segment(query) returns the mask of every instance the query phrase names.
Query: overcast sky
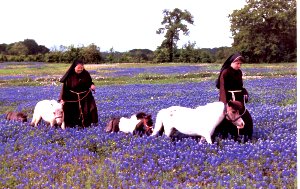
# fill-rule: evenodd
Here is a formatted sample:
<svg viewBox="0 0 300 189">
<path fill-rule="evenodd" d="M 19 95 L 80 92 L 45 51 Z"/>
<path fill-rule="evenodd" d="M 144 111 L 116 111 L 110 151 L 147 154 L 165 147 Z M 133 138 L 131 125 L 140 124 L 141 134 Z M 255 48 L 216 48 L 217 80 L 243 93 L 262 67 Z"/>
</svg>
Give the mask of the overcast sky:
<svg viewBox="0 0 300 189">
<path fill-rule="evenodd" d="M 134 49 L 143 48 L 154 50 L 160 45 L 164 38 L 162 33 L 161 35 L 156 34 L 156 30 L 162 26 L 161 22 L 163 18 L 162 10 L 167 9 L 172 10 L 176 8 L 189 11 L 194 17 L 194 25 L 187 25 L 191 32 L 187 37 L 182 35 L 178 44 L 180 48 L 189 41 L 196 42 L 196 46 L 200 48 L 210 48 L 226 46 L 230 46 L 233 41 L 230 29 L 230 24 L 228 16 L 235 10 L 243 8 L 246 3 L 245 0 L 2 0 L 0 4 L 1 9 L 0 14 L 1 21 L 0 42 L 8 44 L 29 39 L 33 39 L 40 45 L 44 45 L 50 49 L 55 46 L 59 47 L 61 45 L 68 46 L 72 45 L 77 46 L 86 46 L 93 43 L 99 47 L 101 51 L 107 51 L 113 47 L 115 51 L 125 52 Z"/>
</svg>

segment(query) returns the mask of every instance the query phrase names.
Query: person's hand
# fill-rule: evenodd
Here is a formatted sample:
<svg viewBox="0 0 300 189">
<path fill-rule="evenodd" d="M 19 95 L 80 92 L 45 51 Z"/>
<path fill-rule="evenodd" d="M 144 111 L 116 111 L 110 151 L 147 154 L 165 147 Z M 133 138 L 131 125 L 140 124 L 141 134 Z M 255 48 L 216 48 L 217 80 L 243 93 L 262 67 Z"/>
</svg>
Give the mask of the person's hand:
<svg viewBox="0 0 300 189">
<path fill-rule="evenodd" d="M 65 101 L 64 100 L 60 100 L 60 104 L 64 105 Z"/>
<path fill-rule="evenodd" d="M 95 86 L 93 83 L 90 88 L 91 88 L 91 90 L 95 92 L 96 87 Z"/>
<path fill-rule="evenodd" d="M 249 98 L 248 90 L 247 92 L 246 88 L 245 87 L 244 89 L 243 87 L 242 92 L 244 96 L 244 100 L 246 104 L 250 99 Z"/>
<path fill-rule="evenodd" d="M 248 103 L 249 99 L 248 95 L 244 95 L 244 99 L 245 103 Z"/>
</svg>

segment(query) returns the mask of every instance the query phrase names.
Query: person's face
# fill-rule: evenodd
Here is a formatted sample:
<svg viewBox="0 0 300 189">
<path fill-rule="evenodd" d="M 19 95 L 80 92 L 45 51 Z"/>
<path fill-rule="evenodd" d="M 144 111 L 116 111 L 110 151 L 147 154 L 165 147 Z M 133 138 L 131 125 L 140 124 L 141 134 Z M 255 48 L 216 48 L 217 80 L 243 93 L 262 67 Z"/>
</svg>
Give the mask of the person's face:
<svg viewBox="0 0 300 189">
<path fill-rule="evenodd" d="M 75 71 L 78 75 L 79 74 L 82 72 L 84 68 L 83 64 L 78 64 L 77 66 L 76 64 Z"/>
<path fill-rule="evenodd" d="M 241 67 L 242 62 L 239 60 L 237 60 L 231 63 L 231 67 L 236 70 L 239 70 Z"/>
</svg>

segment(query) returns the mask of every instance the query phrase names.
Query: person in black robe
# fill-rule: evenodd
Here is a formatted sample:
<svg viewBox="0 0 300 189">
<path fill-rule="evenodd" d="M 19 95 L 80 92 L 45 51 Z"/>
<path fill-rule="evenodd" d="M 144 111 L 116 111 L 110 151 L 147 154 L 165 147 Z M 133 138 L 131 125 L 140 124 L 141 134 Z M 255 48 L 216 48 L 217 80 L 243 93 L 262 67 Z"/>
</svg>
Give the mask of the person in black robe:
<svg viewBox="0 0 300 189">
<path fill-rule="evenodd" d="M 243 114 L 242 119 L 244 120 L 245 124 L 244 128 L 239 130 L 232 123 L 225 119 L 223 121 L 215 130 L 213 137 L 215 137 L 218 133 L 221 134 L 222 138 L 228 138 L 228 133 L 237 139 L 239 135 L 244 135 L 244 140 L 252 139 L 253 129 L 253 121 L 251 116 L 248 110 L 245 110 L 245 105 L 248 101 L 249 95 L 247 91 L 243 86 L 242 71 L 240 70 L 242 62 L 244 64 L 244 57 L 239 53 L 235 53 L 230 56 L 224 63 L 220 71 L 219 77 L 216 82 L 216 86 L 219 90 L 219 101 L 227 103 L 231 100 L 241 101 L 244 106 L 243 111 L 239 114 Z"/>
<path fill-rule="evenodd" d="M 66 127 L 73 127 L 77 126 L 82 127 L 87 127 L 98 123 L 98 115 L 97 108 L 92 92 L 95 92 L 95 86 L 90 75 L 88 71 L 84 69 L 84 62 L 80 59 L 76 59 L 72 64 L 68 70 L 65 74 L 60 80 L 61 83 L 63 83 L 62 88 L 59 99 L 62 104 L 63 102 L 64 118 Z"/>
</svg>

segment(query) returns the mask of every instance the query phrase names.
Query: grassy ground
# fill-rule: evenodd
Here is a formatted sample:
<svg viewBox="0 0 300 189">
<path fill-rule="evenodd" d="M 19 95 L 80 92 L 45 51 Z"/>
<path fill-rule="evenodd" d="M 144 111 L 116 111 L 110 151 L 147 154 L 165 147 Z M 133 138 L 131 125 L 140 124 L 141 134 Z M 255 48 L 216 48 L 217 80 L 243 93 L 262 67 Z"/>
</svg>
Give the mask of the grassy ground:
<svg viewBox="0 0 300 189">
<path fill-rule="evenodd" d="M 137 83 L 146 84 L 160 84 L 167 83 L 190 82 L 199 82 L 205 80 L 213 79 L 217 78 L 221 64 L 200 64 L 168 63 L 163 64 L 129 63 L 116 64 L 89 64 L 85 65 L 86 69 L 91 72 L 92 78 L 96 85 L 133 84 Z M 0 63 L 0 86 L 27 86 L 31 85 L 35 86 L 40 85 L 59 84 L 59 79 L 66 71 L 69 68 L 70 64 L 55 64 L 33 63 Z M 197 66 L 205 68 L 208 71 L 202 72 L 204 71 L 182 74 L 172 74 L 142 73 L 131 76 L 123 76 L 111 77 L 106 75 L 114 72 L 114 68 L 122 69 L 135 68 L 167 67 L 172 67 L 175 66 Z M 279 64 L 243 64 L 242 70 L 253 69 L 257 69 L 257 71 L 248 72 L 245 76 L 249 78 L 254 77 L 275 77 L 283 75 L 296 75 L 296 63 L 283 63 Z M 273 72 L 260 72 L 259 69 L 269 69 Z M 5 79 L 8 77 L 17 77 L 15 78 Z"/>
</svg>

